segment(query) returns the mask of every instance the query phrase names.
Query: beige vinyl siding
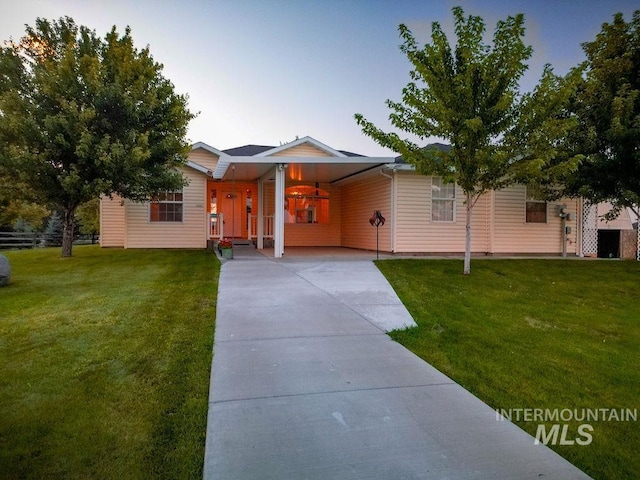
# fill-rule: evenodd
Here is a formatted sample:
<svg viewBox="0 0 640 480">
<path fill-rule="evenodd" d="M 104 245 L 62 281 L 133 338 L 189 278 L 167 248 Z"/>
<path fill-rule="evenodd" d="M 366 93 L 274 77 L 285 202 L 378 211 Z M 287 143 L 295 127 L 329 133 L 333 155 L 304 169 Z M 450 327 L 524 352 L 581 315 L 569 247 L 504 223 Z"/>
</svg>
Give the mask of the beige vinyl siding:
<svg viewBox="0 0 640 480">
<path fill-rule="evenodd" d="M 125 208 L 122 199 L 118 196 L 114 195 L 112 199 L 108 197 L 101 197 L 100 202 L 100 243 L 101 247 L 124 247 L 125 243 Z"/>
<path fill-rule="evenodd" d="M 397 180 L 396 209 L 397 213 L 396 224 L 396 252 L 413 253 L 462 253 L 465 249 L 466 225 L 466 209 L 464 193 L 460 187 L 456 187 L 456 198 L 455 217 L 453 222 L 435 222 L 431 220 L 431 188 L 432 178 L 415 173 L 405 172 L 397 172 Z M 485 195 L 476 202 L 472 215 L 472 253 L 486 253 L 489 248 L 489 242 L 488 227 L 490 223 L 488 204 L 490 200 L 489 196 Z"/>
<path fill-rule="evenodd" d="M 263 215 L 274 215 L 275 207 L 275 183 L 272 181 L 263 183 L 263 201 L 264 199 L 263 208 Z M 256 211 L 257 214 L 257 208 Z"/>
<path fill-rule="evenodd" d="M 572 228 L 572 233 L 568 235 L 567 253 L 576 253 L 578 224 L 576 220 L 577 216 L 578 200 L 566 199 L 547 203 L 547 223 L 525 223 L 525 204 L 526 190 L 525 186 L 517 185 L 495 192 L 495 207 L 494 220 L 495 226 L 493 234 L 494 243 L 493 247 L 496 254 L 506 253 L 513 254 L 562 254 L 562 222 L 557 213 L 556 205 L 567 204 L 567 212 L 573 213 L 573 220 L 566 223 Z"/>
<path fill-rule="evenodd" d="M 183 190 L 183 222 L 150 222 L 149 202 L 125 202 L 125 219 L 127 226 L 125 248 L 206 248 L 206 176 L 186 167 L 183 172 L 189 183 Z"/>
<path fill-rule="evenodd" d="M 376 250 L 376 228 L 371 225 L 369 221 L 375 211 L 379 209 L 386 220 L 384 226 L 379 227 L 379 247 L 381 251 L 392 251 L 391 236 L 393 219 L 391 209 L 391 180 L 379 174 L 375 176 L 370 176 L 342 186 L 342 247 Z"/>
<path fill-rule="evenodd" d="M 286 157 L 290 156 L 307 157 L 327 157 L 331 156 L 329 153 L 314 146 L 308 143 L 306 143 L 293 147 L 287 149 L 276 153 L 270 156 L 277 157 Z"/>
<path fill-rule="evenodd" d="M 188 160 L 192 161 L 212 171 L 216 168 L 218 161 L 218 157 L 210 152 L 201 148 L 199 148 L 190 152 L 188 156 Z"/>
</svg>

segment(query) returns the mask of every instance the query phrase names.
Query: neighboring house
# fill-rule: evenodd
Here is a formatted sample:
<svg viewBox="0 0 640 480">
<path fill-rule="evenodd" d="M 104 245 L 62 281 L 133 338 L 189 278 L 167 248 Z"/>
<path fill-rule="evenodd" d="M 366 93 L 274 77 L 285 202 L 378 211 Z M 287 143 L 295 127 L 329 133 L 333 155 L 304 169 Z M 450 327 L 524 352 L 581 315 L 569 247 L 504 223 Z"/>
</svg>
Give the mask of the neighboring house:
<svg viewBox="0 0 640 480">
<path fill-rule="evenodd" d="M 416 173 L 412 166 L 392 157 L 367 157 L 334 149 L 308 136 L 278 147 L 252 145 L 221 151 L 202 143 L 194 144 L 183 172 L 190 183 L 179 192 L 169 192 L 143 204 L 117 198 L 103 198 L 101 202 L 101 243 L 103 247 L 146 248 L 204 248 L 223 237 L 254 241 L 258 248 L 274 248 L 274 257 L 281 257 L 289 246 L 332 246 L 376 250 L 376 229 L 368 221 L 378 209 L 387 220 L 379 229 L 379 246 L 381 251 L 403 254 L 459 254 L 465 251 L 465 214 L 464 197 L 459 187 L 443 183 L 441 179 Z M 472 249 L 473 254 L 519 254 L 560 255 L 565 248 L 568 255 L 584 255 L 583 234 L 583 220 L 583 202 L 579 199 L 567 199 L 556 202 L 544 202 L 530 196 L 525 186 L 519 185 L 488 193 L 479 199 L 473 210 Z M 564 220 L 559 216 L 559 208 L 563 204 L 568 215 Z"/>
</svg>

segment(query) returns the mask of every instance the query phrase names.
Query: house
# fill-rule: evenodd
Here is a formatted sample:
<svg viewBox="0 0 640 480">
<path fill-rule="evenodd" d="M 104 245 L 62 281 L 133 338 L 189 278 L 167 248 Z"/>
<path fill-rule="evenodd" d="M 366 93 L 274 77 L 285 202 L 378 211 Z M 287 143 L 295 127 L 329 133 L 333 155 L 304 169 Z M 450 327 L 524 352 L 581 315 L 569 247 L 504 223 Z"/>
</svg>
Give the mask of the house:
<svg viewBox="0 0 640 480">
<path fill-rule="evenodd" d="M 275 258 L 281 257 L 291 246 L 329 246 L 376 250 L 376 230 L 369 221 L 375 211 L 380 211 L 387 221 L 379 227 L 379 250 L 403 254 L 461 254 L 465 247 L 465 209 L 463 193 L 458 186 L 443 183 L 441 178 L 417 174 L 412 166 L 392 157 L 368 157 L 334 149 L 310 137 L 305 137 L 277 147 L 252 145 L 221 151 L 202 142 L 194 144 L 183 170 L 189 183 L 181 191 L 164 193 L 151 201 L 142 203 L 116 198 L 103 198 L 101 202 L 101 246 L 106 247 L 144 248 L 204 248 L 225 236 L 254 242 L 258 249 L 273 248 Z M 567 199 L 557 202 L 547 202 L 535 199 L 523 184 L 484 194 L 473 209 L 472 252 L 478 254 L 590 255 L 597 252 L 591 224 L 585 229 L 582 222 L 593 211 L 579 199 Z"/>
</svg>

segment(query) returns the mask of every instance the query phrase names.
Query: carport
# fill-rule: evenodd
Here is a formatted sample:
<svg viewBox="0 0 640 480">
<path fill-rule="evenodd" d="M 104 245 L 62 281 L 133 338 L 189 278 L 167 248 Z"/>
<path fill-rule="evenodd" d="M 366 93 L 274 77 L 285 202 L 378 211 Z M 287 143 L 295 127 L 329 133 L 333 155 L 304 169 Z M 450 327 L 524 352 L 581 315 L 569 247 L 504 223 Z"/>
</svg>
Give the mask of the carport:
<svg viewBox="0 0 640 480">
<path fill-rule="evenodd" d="M 257 230 L 256 241 L 258 249 L 263 249 L 265 244 L 265 184 L 271 182 L 275 183 L 273 228 L 274 258 L 281 258 L 284 253 L 284 231 L 285 189 L 288 182 L 308 181 L 313 184 L 325 183 L 333 185 L 345 180 L 395 162 L 394 157 L 377 157 L 349 156 L 342 152 L 334 150 L 317 142 L 318 146 L 330 156 L 287 156 L 285 151 L 301 143 L 314 143 L 313 139 L 305 138 L 254 156 L 221 156 L 212 176 L 214 180 L 229 182 L 257 182 Z"/>
</svg>

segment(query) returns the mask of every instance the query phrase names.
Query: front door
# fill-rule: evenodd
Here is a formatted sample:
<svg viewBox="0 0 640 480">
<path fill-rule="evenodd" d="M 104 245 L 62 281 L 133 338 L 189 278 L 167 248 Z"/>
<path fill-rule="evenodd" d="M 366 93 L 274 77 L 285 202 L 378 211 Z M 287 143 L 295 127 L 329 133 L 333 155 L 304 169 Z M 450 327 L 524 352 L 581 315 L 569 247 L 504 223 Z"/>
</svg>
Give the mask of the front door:
<svg viewBox="0 0 640 480">
<path fill-rule="evenodd" d="M 242 190 L 234 192 L 232 191 L 223 191 L 221 200 L 220 211 L 224 217 L 224 237 L 242 238 L 243 222 L 243 204 L 244 206 Z"/>
</svg>

